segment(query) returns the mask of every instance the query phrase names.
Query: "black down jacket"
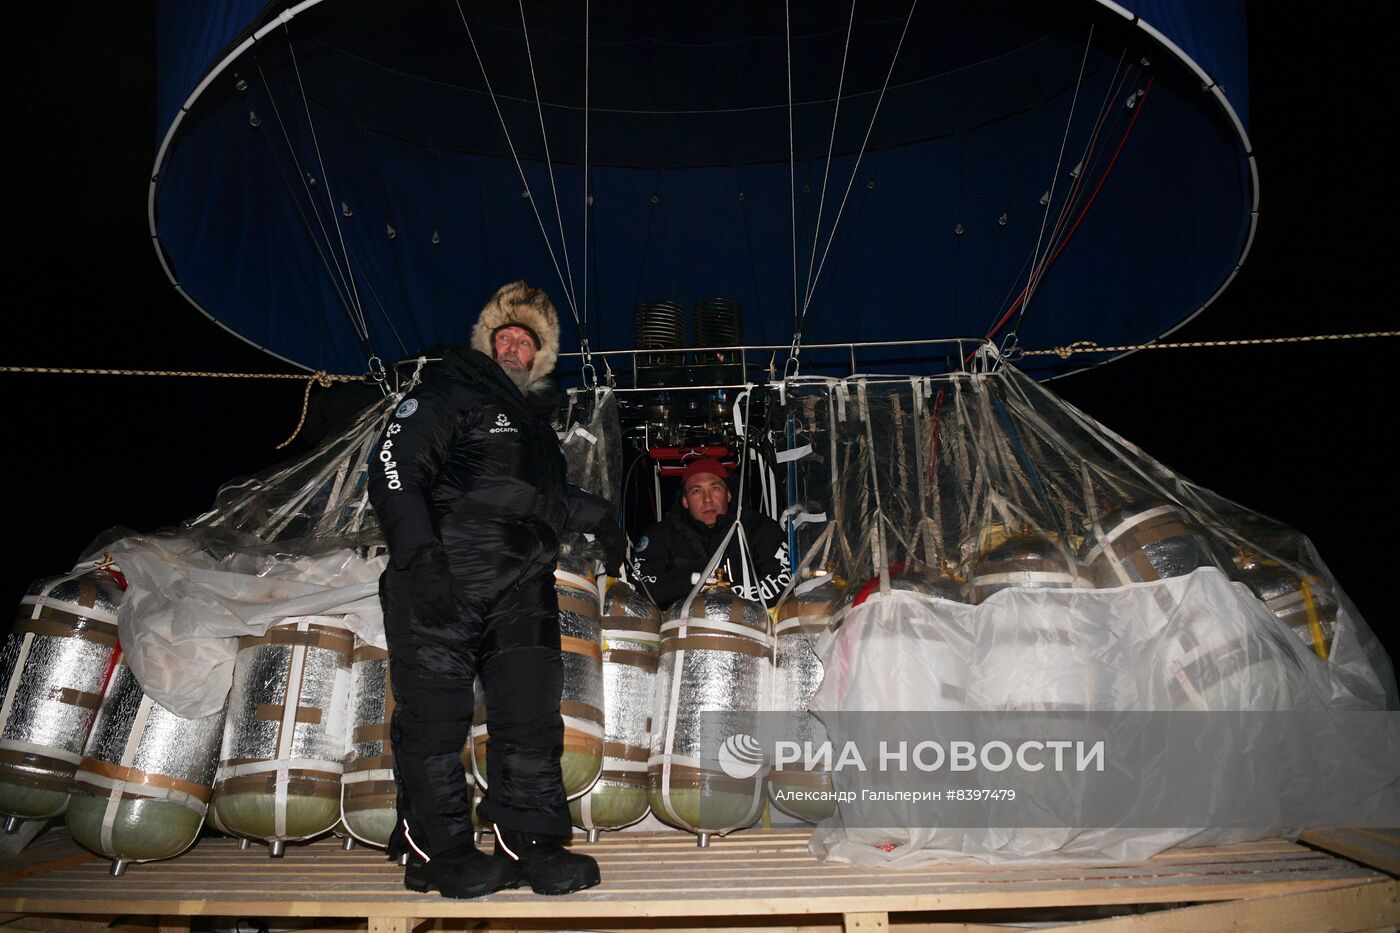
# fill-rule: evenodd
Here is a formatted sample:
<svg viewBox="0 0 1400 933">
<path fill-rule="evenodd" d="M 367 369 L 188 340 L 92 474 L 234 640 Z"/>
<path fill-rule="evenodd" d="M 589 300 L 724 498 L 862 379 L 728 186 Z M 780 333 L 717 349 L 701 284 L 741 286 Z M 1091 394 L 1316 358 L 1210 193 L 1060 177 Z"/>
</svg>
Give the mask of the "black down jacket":
<svg viewBox="0 0 1400 933">
<path fill-rule="evenodd" d="M 394 567 L 408 567 L 428 548 L 446 542 L 470 545 L 472 523 L 485 522 L 535 527 L 545 537 L 556 538 L 561 531 L 593 531 L 612 521 L 613 505 L 567 482 L 566 463 L 547 414 L 536 410 L 496 362 L 479 352 L 464 347 L 447 351 L 437 377 L 411 392 L 396 409 L 370 458 L 369 497 L 380 519 Z"/>
<path fill-rule="evenodd" d="M 693 587 L 692 575 L 700 573 L 733 523 L 733 512 L 720 516 L 714 527 L 707 527 L 692 517 L 679 502 L 660 523 L 653 524 L 635 544 L 632 571 L 661 609 L 688 595 Z M 741 520 L 752 562 L 749 588 L 744 588 L 744 563 L 737 531 L 731 539 L 719 564 L 740 596 L 772 607 L 791 579 L 786 535 L 776 521 L 761 513 L 745 510 Z"/>
</svg>

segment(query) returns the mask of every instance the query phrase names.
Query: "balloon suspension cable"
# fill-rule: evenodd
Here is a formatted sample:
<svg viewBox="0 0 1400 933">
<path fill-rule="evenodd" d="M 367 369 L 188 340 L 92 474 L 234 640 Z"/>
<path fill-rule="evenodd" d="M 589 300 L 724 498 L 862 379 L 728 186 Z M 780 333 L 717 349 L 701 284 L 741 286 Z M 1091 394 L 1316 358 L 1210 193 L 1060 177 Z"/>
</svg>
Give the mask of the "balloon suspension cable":
<svg viewBox="0 0 1400 933">
<path fill-rule="evenodd" d="M 1155 81 L 1155 76 L 1148 80 L 1143 88 L 1131 94 L 1133 114 L 1116 147 L 1114 153 L 1084 205 L 1079 211 L 1074 221 L 1056 247 L 1041 262 L 1046 270 L 1055 262 L 1074 236 L 1116 166 L 1118 160 L 1144 108 L 1145 103 Z M 989 338 L 995 335 L 1021 308 L 1027 296 L 1027 292 L 1023 290 L 988 333 Z"/>
<path fill-rule="evenodd" d="M 806 292 L 802 306 L 799 325 L 809 310 L 837 232 L 866 151 L 886 93 L 898 61 L 919 0 L 913 0 L 911 5 L 874 108 L 843 196 L 810 285 Z"/>
<path fill-rule="evenodd" d="M 1064 155 L 1075 114 L 1096 24 L 1091 23 L 1089 34 L 1084 50 L 1056 162 L 1049 187 L 1047 205 L 1042 217 L 1042 222 L 1032 254 L 1031 272 L 1025 290 L 1025 300 L 1022 304 L 1023 308 L 1028 303 L 1038 281 L 1037 270 L 1041 246 L 1044 241 L 1046 225 L 1051 212 L 1050 207 L 1054 202 L 1055 190 L 1063 164 Z"/>
<path fill-rule="evenodd" d="M 338 213 L 335 208 L 333 192 L 311 113 L 293 41 L 290 32 L 290 16 L 283 19 L 283 29 L 287 40 L 289 55 L 292 62 L 303 107 L 317 160 L 325 186 L 327 202 L 345 263 L 345 271 L 349 284 L 349 290 L 358 323 L 359 334 L 368 355 L 372 358 L 374 354 L 363 309 Z"/>
<path fill-rule="evenodd" d="M 792 284 L 792 306 L 794 335 L 800 330 L 800 319 L 797 285 L 797 265 L 795 191 L 794 99 L 793 95 L 792 72 L 790 0 L 784 0 L 787 83 L 787 102 L 789 158 Z"/>
<path fill-rule="evenodd" d="M 336 253 L 310 185 L 309 175 L 302 166 L 261 63 L 257 62 L 256 67 L 286 145 L 290 157 L 326 245 L 324 250 L 306 218 L 305 210 L 286 177 L 281 163 L 273 156 L 269 144 L 269 154 L 283 179 L 284 187 L 302 219 L 304 227 L 314 246 L 339 301 L 350 320 L 351 325 L 359 336 L 360 331 L 344 270 L 341 265 L 341 259 Z"/>
<path fill-rule="evenodd" d="M 1131 67 L 1124 69 L 1123 63 L 1127 53 L 1124 49 L 1110 79 L 1090 136 L 1076 168 L 1071 170 L 1074 181 L 1062 204 L 1048 240 L 1052 244 L 1059 242 L 1068 219 L 1078 205 L 1085 189 L 1084 181 L 1089 175 L 1091 164 L 1101 152 L 1096 149 L 1106 123 L 1110 104 L 1121 92 L 1132 72 Z M 1017 345 L 1017 335 L 1031 297 L 1049 269 L 1044 255 L 1037 264 L 1033 254 L 1027 295 L 1002 347 L 1004 353 L 1013 351 Z"/>
<path fill-rule="evenodd" d="M 589 305 L 589 234 L 590 210 L 592 198 L 590 184 L 590 95 L 591 11 L 591 0 L 585 0 L 584 82 L 583 199 L 583 301 L 581 341 L 586 348 Z"/>
<path fill-rule="evenodd" d="M 805 291 L 810 294 L 812 287 L 812 278 L 814 270 L 834 149 L 834 144 L 839 118 L 845 76 L 847 71 L 848 55 L 853 28 L 856 8 L 855 0 L 852 0 L 835 100 L 819 202 L 813 233 Z"/>
<path fill-rule="evenodd" d="M 522 28 L 522 32 L 539 121 L 546 165 L 556 216 L 567 281 L 568 300 L 573 307 L 577 318 L 577 295 L 567 247 L 567 240 L 562 219 L 562 215 L 542 107 L 536 70 L 534 65 L 523 1 L 518 0 Z"/>
<path fill-rule="evenodd" d="M 477 44 L 460 0 L 456 0 L 456 6 L 493 107 L 519 177 L 524 187 L 524 198 L 528 201 L 557 276 L 564 290 L 565 298 L 577 326 L 581 326 L 578 310 L 573 301 L 569 283 L 566 279 L 532 193 L 520 159 L 507 125 L 497 97 L 491 83 Z"/>
</svg>

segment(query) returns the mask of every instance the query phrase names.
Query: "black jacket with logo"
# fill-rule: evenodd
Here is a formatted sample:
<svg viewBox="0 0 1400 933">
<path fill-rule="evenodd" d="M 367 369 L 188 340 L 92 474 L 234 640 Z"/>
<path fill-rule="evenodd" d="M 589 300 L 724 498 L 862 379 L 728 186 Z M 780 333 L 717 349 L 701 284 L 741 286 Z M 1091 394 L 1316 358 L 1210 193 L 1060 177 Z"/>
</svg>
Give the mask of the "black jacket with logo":
<svg viewBox="0 0 1400 933">
<path fill-rule="evenodd" d="M 662 610 L 690 593 L 693 587 L 692 575 L 701 573 L 734 521 L 732 513 L 721 516 L 713 528 L 708 528 L 691 516 L 682 503 L 678 503 L 662 521 L 651 526 L 634 546 L 633 572 Z M 750 587 L 744 588 L 744 562 L 738 532 L 731 538 L 719 565 L 742 597 L 773 606 L 790 580 L 787 536 L 777 522 L 762 513 L 746 510 L 741 520 L 753 566 L 749 569 Z"/>
<path fill-rule="evenodd" d="M 407 567 L 426 548 L 442 542 L 449 551 L 488 546 L 470 526 L 483 522 L 549 529 L 554 537 L 564 530 L 591 531 L 612 520 L 613 505 L 568 483 L 565 460 L 548 416 L 535 409 L 496 362 L 475 350 L 459 348 L 446 352 L 438 377 L 412 391 L 401 403 L 372 452 L 369 475 L 369 497 L 378 514 L 394 565 Z"/>
</svg>

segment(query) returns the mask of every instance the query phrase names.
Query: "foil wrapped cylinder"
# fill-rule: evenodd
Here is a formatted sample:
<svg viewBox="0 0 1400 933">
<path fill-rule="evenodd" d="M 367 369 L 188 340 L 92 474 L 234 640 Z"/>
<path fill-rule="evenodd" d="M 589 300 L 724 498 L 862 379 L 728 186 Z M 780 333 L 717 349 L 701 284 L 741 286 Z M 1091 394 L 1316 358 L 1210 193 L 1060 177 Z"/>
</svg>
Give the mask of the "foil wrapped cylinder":
<svg viewBox="0 0 1400 933">
<path fill-rule="evenodd" d="M 0 684 L 4 692 L 0 708 L 0 814 L 23 819 L 45 819 L 62 813 L 68 802 L 70 785 L 119 654 L 116 614 L 125 588 L 115 575 L 103 569 L 93 570 L 44 579 L 33 584 L 22 599 L 19 615 L 0 652 Z"/>
<path fill-rule="evenodd" d="M 564 741 L 561 766 L 566 795 L 571 799 L 588 791 L 598 779 L 602 768 L 604 733 L 602 657 L 599 591 L 591 573 L 592 563 L 581 559 L 562 558 L 555 569 L 555 591 L 558 599 L 563 681 L 560 710 L 564 726 Z M 489 752 L 489 712 L 482 696 L 479 692 L 472 725 L 473 771 L 478 783 L 489 791 L 487 760 Z"/>
<path fill-rule="evenodd" d="M 841 590 L 833 576 L 812 579 L 816 585 L 808 588 L 799 587 L 777 608 L 775 634 L 774 694 L 776 710 L 790 714 L 785 737 L 805 747 L 818 748 L 829 739 L 825 727 L 808 710 L 809 702 L 820 686 L 824 670 L 815 650 L 816 639 L 830 627 L 833 605 L 841 598 Z M 768 793 L 775 806 L 790 816 L 813 823 L 834 815 L 835 809 L 831 773 L 821 768 L 807 768 L 798 762 L 771 768 L 768 777 Z"/>
<path fill-rule="evenodd" d="M 964 603 L 969 601 L 968 588 L 966 584 L 952 576 L 950 572 L 938 572 L 924 564 L 916 562 L 899 562 L 890 565 L 887 574 L 891 591 L 913 592 Z M 878 574 L 858 586 L 850 586 L 834 595 L 836 606 L 832 624 L 837 627 L 850 609 L 860 605 L 880 591 L 881 580 Z"/>
<path fill-rule="evenodd" d="M 973 602 L 979 604 L 1001 590 L 1016 587 L 1031 587 L 1047 589 L 1093 588 L 1093 584 L 1075 558 L 1053 541 L 1028 529 L 979 555 L 970 574 Z"/>
<path fill-rule="evenodd" d="M 1271 562 L 1247 557 L 1237 561 L 1240 578 L 1269 609 L 1282 622 L 1324 662 L 1329 658 L 1337 626 L 1338 603 L 1332 588 L 1321 578 L 1305 574 L 1301 575 L 1289 569 Z"/>
<path fill-rule="evenodd" d="M 276 855 L 285 841 L 308 839 L 332 829 L 340 818 L 341 779 L 348 742 L 347 729 L 353 638 L 336 615 L 291 617 L 262 636 L 240 638 L 212 806 L 221 825 L 234 834 L 268 841 Z"/>
<path fill-rule="evenodd" d="M 1081 559 L 1096 587 L 1103 588 L 1186 575 L 1201 567 L 1216 566 L 1207 534 L 1178 506 L 1168 503 L 1131 503 L 1101 517 L 1093 523 L 1085 540 Z"/>
<path fill-rule="evenodd" d="M 708 586 L 688 604 L 688 621 L 681 620 L 688 603 L 682 599 L 667 612 L 663 622 L 652 719 L 653 727 L 648 768 L 650 805 L 657 818 L 677 827 L 704 834 L 723 833 L 750 825 L 761 810 L 764 776 L 761 752 L 741 741 L 732 747 L 728 741 L 720 754 L 730 753 L 740 772 L 753 768 L 752 777 L 733 777 L 715 764 L 715 748 L 706 748 L 705 714 L 722 713 L 731 739 L 742 740 L 755 734 L 755 714 L 765 708 L 770 685 L 772 644 L 767 613 L 761 605 L 741 598 L 724 582 Z"/>
<path fill-rule="evenodd" d="M 180 854 L 194 842 L 203 824 L 211 794 L 225 718 L 225 710 L 195 720 L 176 716 L 145 694 L 135 676 L 124 663 L 118 663 L 74 780 L 65 822 L 74 841 L 119 863 L 164 859 Z"/>
<path fill-rule="evenodd" d="M 351 659 L 350 716 L 350 743 L 344 773 L 341 779 L 341 820 L 347 832 L 355 839 L 379 847 L 386 847 L 397 819 L 397 798 L 390 733 L 393 699 L 390 687 L 388 652 L 364 642 L 356 637 Z"/>
<path fill-rule="evenodd" d="M 1156 682 L 1145 685 L 1152 709 L 1203 711 L 1241 710 L 1250 711 L 1270 711 L 1291 709 L 1290 672 L 1282 667 L 1279 652 L 1262 649 L 1255 619 L 1243 613 L 1224 613 L 1211 615 L 1187 614 L 1161 642 L 1154 644 L 1150 663 L 1143 666 L 1154 673 Z"/>
<path fill-rule="evenodd" d="M 604 597 L 602 621 L 603 662 L 604 754 L 600 779 L 588 792 L 569 802 L 574 824 L 585 830 L 622 828 L 643 818 L 648 810 L 647 760 L 650 752 L 651 709 L 659 648 L 660 612 L 649 597 L 619 579 L 608 586 Z"/>
</svg>

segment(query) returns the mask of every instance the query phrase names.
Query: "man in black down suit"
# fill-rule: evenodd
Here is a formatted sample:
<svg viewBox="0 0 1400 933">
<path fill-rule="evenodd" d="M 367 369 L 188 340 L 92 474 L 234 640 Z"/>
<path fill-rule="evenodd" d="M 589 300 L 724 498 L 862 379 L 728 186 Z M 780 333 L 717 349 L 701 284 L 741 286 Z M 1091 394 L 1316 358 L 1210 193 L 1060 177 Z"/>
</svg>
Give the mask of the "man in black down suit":
<svg viewBox="0 0 1400 933">
<path fill-rule="evenodd" d="M 406 887 L 468 898 L 527 883 L 539 894 L 564 894 L 599 883 L 596 861 L 562 846 L 571 829 L 560 767 L 562 746 L 560 637 L 553 574 L 562 530 L 592 532 L 602 540 L 609 568 L 619 567 L 626 545 L 610 503 L 568 484 L 564 459 L 548 414 L 549 382 L 559 348 L 558 318 L 546 294 L 519 281 L 502 287 L 482 311 L 468 346 L 448 351 L 435 377 L 403 398 L 370 457 L 370 497 L 389 545 L 390 564 L 380 580 L 395 706 L 391 727 L 399 816 L 390 855 L 407 853 Z M 481 677 L 489 716 L 488 790 L 478 814 L 495 825 L 495 853 L 489 856 L 474 847 L 470 799 L 459 754 L 468 736 L 473 707 L 473 677 Z"/>
<path fill-rule="evenodd" d="M 730 512 L 733 495 L 727 483 L 729 472 L 720 462 L 709 458 L 692 461 L 683 472 L 680 500 L 664 520 L 651 526 L 637 542 L 633 555 L 633 571 L 654 600 L 662 609 L 688 595 L 734 520 Z M 757 511 L 744 511 L 741 522 L 749 552 L 746 560 L 737 530 L 731 538 L 717 567 L 724 570 L 739 596 L 773 607 L 791 579 L 786 535 L 776 521 Z M 746 566 L 750 583 L 744 585 Z"/>
</svg>

